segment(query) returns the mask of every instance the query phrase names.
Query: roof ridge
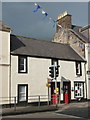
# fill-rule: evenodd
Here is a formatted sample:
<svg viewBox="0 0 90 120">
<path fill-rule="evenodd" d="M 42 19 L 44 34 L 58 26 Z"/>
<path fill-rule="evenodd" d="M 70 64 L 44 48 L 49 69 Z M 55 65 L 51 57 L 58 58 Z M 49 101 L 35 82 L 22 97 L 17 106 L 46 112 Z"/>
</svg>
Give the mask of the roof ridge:
<svg viewBox="0 0 90 120">
<path fill-rule="evenodd" d="M 19 35 L 10 34 L 13 36 L 19 37 L 20 38 L 24 38 L 32 40 L 37 40 L 42 42 L 46 42 L 54 44 L 58 44 L 70 46 L 71 45 L 67 44 L 55 42 L 51 40 L 44 40 L 33 38 L 26 37 L 22 36 L 17 36 Z"/>
</svg>

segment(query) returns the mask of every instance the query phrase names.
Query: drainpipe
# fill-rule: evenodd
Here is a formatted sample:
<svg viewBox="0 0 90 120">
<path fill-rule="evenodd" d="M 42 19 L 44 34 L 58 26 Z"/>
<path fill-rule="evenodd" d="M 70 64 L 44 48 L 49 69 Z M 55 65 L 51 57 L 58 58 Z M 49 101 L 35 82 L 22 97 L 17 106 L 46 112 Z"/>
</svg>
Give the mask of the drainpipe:
<svg viewBox="0 0 90 120">
<path fill-rule="evenodd" d="M 10 59 L 9 72 L 9 102 L 11 108 L 11 54 L 8 55 L 10 55 Z M 9 50 L 10 49 L 9 51 L 11 51 L 11 44 L 10 44 L 9 48 L 10 46 Z M 10 33 L 11 35 L 11 30 Z M 10 38 L 9 37 L 9 39 L 10 39 Z M 9 40 L 9 42 L 10 42 L 10 41 Z"/>
<path fill-rule="evenodd" d="M 86 91 L 86 100 L 87 98 L 87 80 L 86 69 L 86 61 L 84 65 L 85 71 L 85 79 Z"/>
<path fill-rule="evenodd" d="M 9 103 L 11 106 L 11 53 L 10 55 L 10 69 L 9 73 L 10 71 L 9 76 Z"/>
</svg>

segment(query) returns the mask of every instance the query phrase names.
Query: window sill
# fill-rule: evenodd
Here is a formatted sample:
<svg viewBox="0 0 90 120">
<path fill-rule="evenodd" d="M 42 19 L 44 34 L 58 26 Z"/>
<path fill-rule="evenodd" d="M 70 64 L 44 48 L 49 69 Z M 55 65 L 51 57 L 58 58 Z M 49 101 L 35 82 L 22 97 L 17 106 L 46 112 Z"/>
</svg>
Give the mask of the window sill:
<svg viewBox="0 0 90 120">
<path fill-rule="evenodd" d="M 81 77 L 83 76 L 81 75 L 75 75 L 76 78 Z"/>
<path fill-rule="evenodd" d="M 26 72 L 18 72 L 18 74 L 29 74 Z"/>
</svg>

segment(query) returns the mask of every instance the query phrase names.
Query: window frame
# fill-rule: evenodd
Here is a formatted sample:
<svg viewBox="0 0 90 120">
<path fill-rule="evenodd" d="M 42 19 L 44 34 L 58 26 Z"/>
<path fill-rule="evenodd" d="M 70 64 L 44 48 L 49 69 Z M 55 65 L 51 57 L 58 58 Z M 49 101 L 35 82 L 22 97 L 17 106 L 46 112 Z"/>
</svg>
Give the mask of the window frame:
<svg viewBox="0 0 90 120">
<path fill-rule="evenodd" d="M 84 82 L 80 81 L 75 81 L 74 84 L 74 98 L 78 98 L 84 98 Z M 80 97 L 77 96 L 77 97 L 75 95 L 75 83 L 79 83 L 83 84 L 83 97 L 78 96 Z"/>
<path fill-rule="evenodd" d="M 82 76 L 82 66 L 80 61 L 76 61 L 75 65 L 76 65 L 76 75 L 78 76 Z M 77 72 L 78 71 L 77 67 L 79 67 L 77 65 L 81 65 L 80 66 L 79 70 L 80 72 L 81 73 Z"/>
<path fill-rule="evenodd" d="M 18 92 L 17 90 L 18 95 L 18 103 L 21 103 L 26 102 L 27 104 L 28 100 L 28 84 L 18 84 Z M 26 100 L 22 101 L 19 100 L 20 99 L 19 88 L 20 87 L 22 86 L 26 86 Z"/>
<path fill-rule="evenodd" d="M 22 55 L 18 56 L 18 73 L 27 73 L 27 56 L 22 56 L 24 55 L 20 56 Z M 24 58 L 25 62 L 24 60 L 25 64 L 24 62 L 24 69 L 26 70 L 20 70 L 20 58 Z"/>
</svg>

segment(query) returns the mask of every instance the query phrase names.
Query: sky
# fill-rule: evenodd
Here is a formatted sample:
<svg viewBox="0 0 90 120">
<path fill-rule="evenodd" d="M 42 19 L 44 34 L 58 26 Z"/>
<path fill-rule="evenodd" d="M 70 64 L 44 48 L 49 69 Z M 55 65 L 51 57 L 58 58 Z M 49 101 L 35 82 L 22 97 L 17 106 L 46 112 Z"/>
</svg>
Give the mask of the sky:
<svg viewBox="0 0 90 120">
<path fill-rule="evenodd" d="M 12 34 L 33 38 L 45 40 L 51 40 L 53 37 L 55 33 L 56 29 L 56 27 L 53 27 L 53 23 L 49 18 L 51 17 L 52 19 L 57 20 L 58 15 L 64 12 L 64 11 L 68 11 L 69 12 L 67 13 L 72 15 L 72 24 L 82 26 L 86 26 L 88 23 L 88 2 L 37 2 L 42 8 L 44 11 L 48 13 L 48 16 L 44 18 L 44 16 L 39 9 L 36 13 L 35 13 L 32 11 L 36 9 L 36 5 L 35 7 L 34 2 L 2 2 L 2 21 L 10 26 L 10 27 L 13 31 Z"/>
</svg>

